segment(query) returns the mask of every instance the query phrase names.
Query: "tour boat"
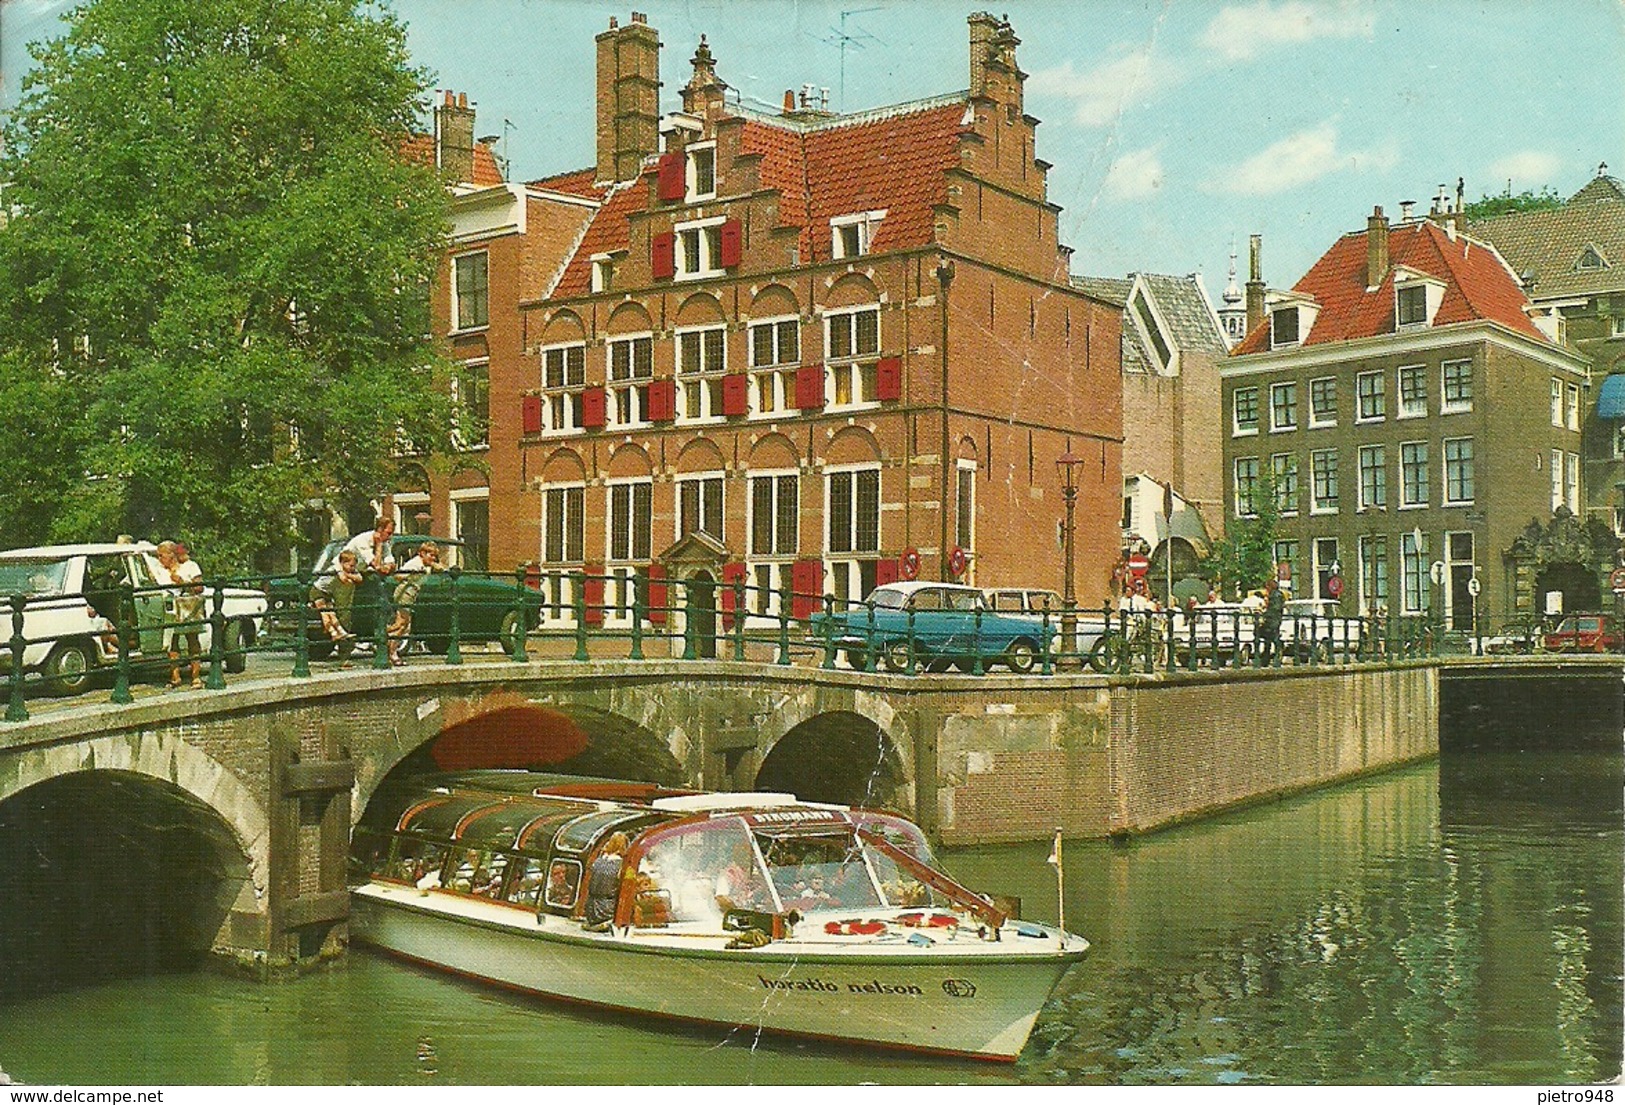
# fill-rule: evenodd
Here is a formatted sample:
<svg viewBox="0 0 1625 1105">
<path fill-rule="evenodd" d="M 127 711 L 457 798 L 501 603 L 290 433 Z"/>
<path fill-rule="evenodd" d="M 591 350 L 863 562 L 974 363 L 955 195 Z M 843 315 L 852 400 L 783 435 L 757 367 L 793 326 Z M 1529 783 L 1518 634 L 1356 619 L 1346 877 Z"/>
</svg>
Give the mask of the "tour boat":
<svg viewBox="0 0 1625 1105">
<path fill-rule="evenodd" d="M 644 784 L 545 777 L 519 771 L 428 777 L 380 815 L 372 809 L 355 832 L 351 937 L 397 956 L 511 989 L 609 1009 L 758 1031 L 1006 1061 L 1018 1056 L 1047 997 L 1068 968 L 1086 954 L 1088 942 L 1059 928 L 1015 919 L 991 899 L 968 890 L 941 871 L 921 830 L 900 816 L 769 793 L 693 793 Z"/>
</svg>

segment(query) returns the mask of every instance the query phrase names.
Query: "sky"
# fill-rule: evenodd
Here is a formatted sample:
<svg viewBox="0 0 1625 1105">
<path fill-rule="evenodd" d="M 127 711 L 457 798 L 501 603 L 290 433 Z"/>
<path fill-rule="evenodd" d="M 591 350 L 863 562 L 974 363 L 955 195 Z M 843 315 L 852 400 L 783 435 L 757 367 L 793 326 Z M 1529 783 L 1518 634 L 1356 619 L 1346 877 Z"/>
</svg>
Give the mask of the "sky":
<svg viewBox="0 0 1625 1105">
<path fill-rule="evenodd" d="M 1028 113 L 1039 118 L 1037 155 L 1053 164 L 1048 185 L 1078 275 L 1203 272 L 1215 301 L 1224 285 L 1233 242 L 1244 281 L 1248 234 L 1262 233 L 1265 279 L 1289 287 L 1341 233 L 1362 229 L 1374 204 L 1396 216 L 1401 199 L 1425 205 L 1442 184 L 1465 180 L 1467 198 L 1553 186 L 1564 197 L 1581 188 L 1604 160 L 1625 176 L 1625 100 L 1617 86 L 1625 67 L 1625 0 L 1017 0 L 998 4 L 1020 37 Z M 637 0 L 662 39 L 662 111 L 675 110 L 698 36 L 706 34 L 721 76 L 749 106 L 776 111 L 786 88 L 829 87 L 831 107 L 860 110 L 963 90 L 968 86 L 967 15 L 979 5 L 932 0 Z M 477 107 L 477 134 L 501 135 L 513 179 L 529 179 L 593 164 L 595 35 L 632 8 L 596 0 L 389 0 L 408 28 L 413 58 L 434 73 L 435 87 L 465 92 Z M 13 103 L 26 63 L 25 41 L 55 33 L 70 0 L 5 0 L 0 5 L 0 108 Z"/>
</svg>

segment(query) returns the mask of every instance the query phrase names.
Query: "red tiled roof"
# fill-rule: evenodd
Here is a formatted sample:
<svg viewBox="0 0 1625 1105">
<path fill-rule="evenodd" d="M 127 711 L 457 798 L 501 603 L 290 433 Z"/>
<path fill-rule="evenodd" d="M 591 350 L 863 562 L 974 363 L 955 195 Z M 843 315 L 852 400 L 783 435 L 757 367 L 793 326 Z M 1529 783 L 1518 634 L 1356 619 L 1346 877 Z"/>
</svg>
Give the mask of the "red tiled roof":
<svg viewBox="0 0 1625 1105">
<path fill-rule="evenodd" d="M 1339 239 L 1294 286 L 1293 290 L 1313 297 L 1320 307 L 1314 325 L 1301 344 L 1307 346 L 1395 333 L 1394 266 L 1402 265 L 1442 280 L 1447 288 L 1432 324 L 1441 325 L 1477 320 L 1495 321 L 1536 340 L 1547 340 L 1522 309 L 1529 300 L 1493 248 L 1460 234 L 1452 241 L 1443 228 L 1429 220 L 1392 227 L 1389 234 L 1390 270 L 1376 290 L 1366 291 L 1367 232 L 1350 233 Z M 1234 356 L 1268 351 L 1268 321 L 1253 330 L 1232 352 Z"/>
<path fill-rule="evenodd" d="M 479 186 L 490 186 L 504 183 L 504 177 L 492 151 L 485 143 L 476 142 L 474 149 L 472 180 L 467 182 Z M 402 143 L 401 152 L 406 158 L 432 166 L 434 162 L 433 135 L 412 134 Z"/>
<path fill-rule="evenodd" d="M 580 196 L 596 200 L 601 199 L 606 189 L 595 184 L 596 167 L 588 167 L 582 169 L 561 173 L 527 182 L 528 187 Z"/>
<path fill-rule="evenodd" d="M 869 116 L 808 127 L 777 125 L 771 118 L 747 117 L 740 136 L 742 152 L 762 154 L 759 172 L 762 186 L 780 191 L 780 225 L 801 227 L 800 254 L 804 263 L 831 260 L 830 217 L 873 210 L 887 211 L 870 246 L 874 252 L 925 245 L 933 241 L 933 206 L 948 199 L 945 172 L 959 164 L 959 137 L 964 130 L 965 100 L 877 110 Z M 629 247 L 628 217 L 647 203 L 648 187 L 642 176 L 610 193 L 569 260 L 552 296 L 562 299 L 589 293 L 591 255 Z M 592 185 L 593 169 L 584 169 L 533 182 L 533 186 L 595 197 L 605 194 Z"/>
</svg>

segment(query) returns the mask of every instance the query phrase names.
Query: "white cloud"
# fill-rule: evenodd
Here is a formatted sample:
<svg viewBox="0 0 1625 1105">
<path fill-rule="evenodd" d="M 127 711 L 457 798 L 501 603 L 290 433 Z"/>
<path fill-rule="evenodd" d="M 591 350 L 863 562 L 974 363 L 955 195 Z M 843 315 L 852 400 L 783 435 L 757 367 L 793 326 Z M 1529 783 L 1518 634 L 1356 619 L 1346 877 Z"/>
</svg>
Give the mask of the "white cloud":
<svg viewBox="0 0 1625 1105">
<path fill-rule="evenodd" d="M 1029 94 L 1047 95 L 1072 103 L 1075 120 L 1084 126 L 1100 126 L 1110 122 L 1133 101 L 1146 99 L 1155 92 L 1177 85 L 1185 78 L 1179 67 L 1152 57 L 1148 48 L 1119 55 L 1085 72 L 1075 70 L 1071 61 L 1032 73 L 1025 86 Z"/>
<path fill-rule="evenodd" d="M 1304 0 L 1285 0 L 1277 5 L 1265 0 L 1250 4 L 1225 7 L 1211 20 L 1203 35 L 1203 44 L 1231 61 L 1246 60 L 1274 46 L 1327 38 L 1372 37 L 1373 17 L 1354 3 L 1311 3 Z"/>
<path fill-rule="evenodd" d="M 1164 170 L 1159 158 L 1157 146 L 1124 153 L 1114 159 L 1102 184 L 1102 190 L 1107 199 L 1130 200 L 1152 195 L 1162 188 L 1164 181 Z"/>
<path fill-rule="evenodd" d="M 1524 150 L 1501 157 L 1487 168 L 1493 182 L 1497 187 L 1510 178 L 1516 191 L 1550 184 L 1562 166 L 1561 158 L 1549 152 L 1535 150 Z M 1485 188 L 1489 192 L 1494 192 L 1495 188 Z"/>
<path fill-rule="evenodd" d="M 1236 165 L 1222 171 L 1222 176 L 1208 183 L 1208 190 L 1255 195 L 1270 195 L 1294 188 L 1338 171 L 1380 171 L 1392 168 L 1398 161 L 1397 151 L 1390 145 L 1366 150 L 1341 149 L 1335 123 L 1328 121 L 1286 137 Z"/>
</svg>

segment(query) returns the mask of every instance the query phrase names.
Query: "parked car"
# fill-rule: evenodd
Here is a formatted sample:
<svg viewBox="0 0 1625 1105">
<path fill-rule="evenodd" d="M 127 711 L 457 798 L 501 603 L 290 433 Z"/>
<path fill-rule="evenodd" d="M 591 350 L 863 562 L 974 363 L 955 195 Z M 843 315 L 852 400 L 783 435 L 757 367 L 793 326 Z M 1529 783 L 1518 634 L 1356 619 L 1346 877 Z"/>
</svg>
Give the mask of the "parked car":
<svg viewBox="0 0 1625 1105">
<path fill-rule="evenodd" d="M 0 597 L 25 596 L 23 636 L 30 641 L 23 653 L 24 669 L 39 672 L 53 691 L 73 694 L 86 688 L 97 669 L 115 665 L 118 657 L 118 631 L 123 630 L 132 662 L 168 661 L 163 639 L 165 624 L 175 621 L 175 593 L 157 588 L 153 544 L 104 544 L 33 547 L 0 552 Z M 267 609 L 267 596 L 260 590 L 227 586 L 223 591 L 225 665 L 229 671 L 241 672 L 246 664 L 246 651 L 258 637 Z M 212 625 L 200 627 L 203 648 L 211 648 Z M 0 671 L 10 672 L 10 650 L 0 650 Z M 122 597 L 126 584 L 134 589 L 132 601 Z M 211 588 L 206 608 L 213 615 Z"/>
<path fill-rule="evenodd" d="M 1173 642 L 1178 662 L 1185 663 L 1193 647 L 1199 662 L 1217 657 L 1217 663 L 1221 666 L 1236 658 L 1245 664 L 1252 661 L 1258 610 L 1239 603 L 1211 602 L 1175 612 Z"/>
<path fill-rule="evenodd" d="M 1559 652 L 1594 652 L 1599 653 L 1619 651 L 1623 642 L 1618 620 L 1607 614 L 1584 613 L 1565 616 L 1554 628 L 1544 635 L 1543 644 L 1546 651 Z"/>
<path fill-rule="evenodd" d="M 543 598 L 527 588 L 517 608 L 518 590 L 512 577 L 460 573 L 455 585 L 459 643 L 498 641 L 504 649 L 511 650 L 516 636 L 530 631 L 539 624 Z M 309 592 L 295 579 L 281 578 L 270 586 L 270 623 L 273 634 L 291 640 L 302 609 L 310 654 L 319 659 L 331 654 L 333 642 L 323 633 L 318 615 L 308 609 Z M 426 577 L 414 607 L 412 635 L 432 652 L 443 653 L 449 648 L 453 584 L 447 572 L 438 571 Z M 357 587 L 352 608 L 351 629 L 363 643 L 375 640 L 380 606 L 381 577 L 366 572 L 364 582 Z M 398 566 L 408 562 L 424 542 L 432 542 L 440 549 L 443 568 L 460 567 L 465 557 L 462 541 L 419 535 L 395 535 L 391 541 L 391 551 Z M 335 571 L 337 554 L 350 540 L 340 537 L 326 544 L 312 567 L 312 578 Z"/>
<path fill-rule="evenodd" d="M 1365 651 L 1365 623 L 1361 618 L 1343 615 L 1338 600 L 1306 598 L 1289 600 L 1285 603 L 1281 638 L 1284 646 L 1300 662 L 1308 660 L 1313 649 L 1313 657 L 1324 662 L 1335 656 L 1362 656 Z"/>
<path fill-rule="evenodd" d="M 983 589 L 986 607 L 996 613 L 1029 616 L 1042 624 L 1047 614 L 1052 633 L 1051 647 L 1053 656 L 1062 654 L 1062 624 L 1065 608 L 1060 596 L 1052 590 L 1040 588 L 1005 587 Z M 1074 607 L 1074 619 L 1076 628 L 1070 651 L 1079 656 L 1087 656 L 1107 630 L 1099 607 L 1089 610 Z"/>
<path fill-rule="evenodd" d="M 984 664 L 1001 663 L 1018 673 L 1031 671 L 1041 647 L 1042 627 L 1031 615 L 1002 613 L 988 609 L 984 594 L 975 587 L 922 581 L 887 584 L 872 591 L 868 598 L 873 607 L 872 631 L 868 607 L 858 604 L 833 614 L 815 614 L 810 623 L 815 636 L 821 641 L 828 632 L 854 668 L 864 666 L 866 650 L 873 647 L 878 663 L 889 671 L 907 671 L 912 636 L 914 658 L 929 670 L 941 670 L 950 664 L 970 672 L 979 654 Z"/>
</svg>

